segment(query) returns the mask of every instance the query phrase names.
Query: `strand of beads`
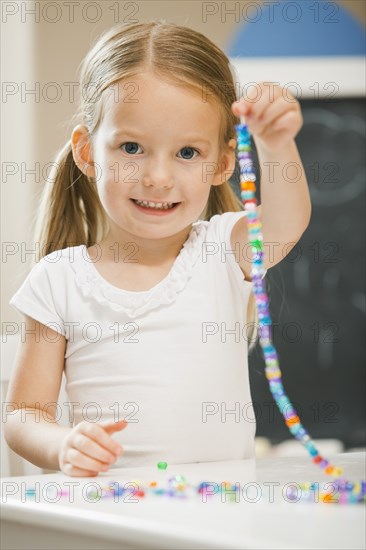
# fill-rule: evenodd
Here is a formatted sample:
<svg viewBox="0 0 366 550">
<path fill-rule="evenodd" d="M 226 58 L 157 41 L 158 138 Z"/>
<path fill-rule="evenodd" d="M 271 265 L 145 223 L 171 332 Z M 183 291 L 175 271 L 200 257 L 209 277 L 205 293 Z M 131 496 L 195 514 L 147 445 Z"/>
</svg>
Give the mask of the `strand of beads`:
<svg viewBox="0 0 366 550">
<path fill-rule="evenodd" d="M 341 494 L 352 493 L 352 497 L 349 502 L 366 500 L 365 493 L 365 481 L 355 484 L 348 482 L 342 475 L 344 470 L 333 465 L 320 454 L 311 438 L 301 423 L 298 415 L 283 388 L 277 353 L 272 341 L 271 328 L 272 321 L 270 315 L 268 305 L 268 299 L 263 278 L 264 273 L 263 260 L 263 246 L 262 225 L 257 215 L 257 202 L 255 194 L 256 189 L 255 182 L 256 178 L 254 173 L 252 160 L 250 135 L 244 117 L 240 117 L 240 124 L 235 125 L 237 137 L 237 146 L 240 169 L 241 196 L 247 215 L 248 234 L 253 256 L 251 276 L 252 275 L 254 297 L 257 305 L 260 330 L 260 344 L 262 348 L 266 365 L 265 370 L 266 377 L 269 383 L 270 390 L 289 430 L 295 438 L 300 441 L 309 453 L 314 463 L 319 465 L 325 473 L 337 479 L 337 489 Z"/>
<path fill-rule="evenodd" d="M 253 487 L 253 482 L 242 484 L 238 482 L 224 481 L 218 482 L 206 481 L 190 483 L 183 475 L 176 474 L 163 481 L 136 480 L 126 481 L 109 480 L 90 483 L 80 487 L 80 495 L 87 503 L 94 503 L 102 499 L 112 499 L 116 502 L 135 503 L 140 499 L 152 497 L 163 497 L 171 499 L 193 499 L 199 496 L 205 502 L 210 498 L 220 498 L 222 502 L 239 502 L 243 500 L 250 503 L 257 502 L 262 499 L 266 502 L 277 502 L 284 501 L 292 503 L 302 501 L 316 503 L 354 503 L 362 501 L 362 494 L 356 486 L 351 490 L 337 494 L 332 483 L 324 483 L 324 489 L 319 482 L 311 483 L 286 483 L 283 487 L 279 487 L 277 495 L 271 494 L 265 484 L 254 483 L 256 495 L 250 496 L 250 487 Z M 39 483 L 25 490 L 25 499 L 40 502 L 55 502 L 55 498 L 68 497 L 70 502 L 74 502 L 75 494 L 67 489 L 55 488 L 55 494 L 51 496 Z"/>
</svg>

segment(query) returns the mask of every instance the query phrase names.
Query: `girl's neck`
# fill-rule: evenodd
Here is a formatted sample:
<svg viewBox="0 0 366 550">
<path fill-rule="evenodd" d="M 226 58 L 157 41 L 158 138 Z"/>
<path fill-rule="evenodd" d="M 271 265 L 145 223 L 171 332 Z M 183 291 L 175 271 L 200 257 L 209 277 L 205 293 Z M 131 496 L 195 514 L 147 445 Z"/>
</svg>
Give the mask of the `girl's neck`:
<svg viewBox="0 0 366 550">
<path fill-rule="evenodd" d="M 98 243 L 99 250 L 97 253 L 102 255 L 105 259 L 116 262 L 118 257 L 118 262 L 130 262 L 144 266 L 150 266 L 152 267 L 162 265 L 177 257 L 179 253 L 190 234 L 192 226 L 191 225 L 178 233 L 169 237 L 160 239 L 148 239 L 137 237 L 131 234 L 119 231 L 110 230 L 105 239 Z"/>
</svg>

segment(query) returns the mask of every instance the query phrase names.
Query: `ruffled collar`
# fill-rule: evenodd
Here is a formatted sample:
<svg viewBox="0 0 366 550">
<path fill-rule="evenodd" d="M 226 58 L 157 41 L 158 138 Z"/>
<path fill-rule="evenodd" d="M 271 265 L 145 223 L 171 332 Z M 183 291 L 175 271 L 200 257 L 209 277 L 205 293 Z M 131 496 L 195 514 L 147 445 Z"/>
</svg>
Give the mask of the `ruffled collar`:
<svg viewBox="0 0 366 550">
<path fill-rule="evenodd" d="M 147 291 L 129 291 L 116 287 L 103 278 L 96 268 L 89 256 L 86 245 L 83 244 L 75 247 L 74 261 L 70 265 L 74 271 L 76 284 L 84 297 L 94 299 L 99 303 L 116 311 L 124 311 L 130 318 L 134 318 L 163 305 L 172 303 L 180 292 L 185 288 L 192 275 L 194 266 L 197 261 L 202 249 L 202 244 L 206 234 L 208 222 L 200 220 L 193 224 L 189 235 L 178 255 L 169 273 L 163 280 Z"/>
</svg>

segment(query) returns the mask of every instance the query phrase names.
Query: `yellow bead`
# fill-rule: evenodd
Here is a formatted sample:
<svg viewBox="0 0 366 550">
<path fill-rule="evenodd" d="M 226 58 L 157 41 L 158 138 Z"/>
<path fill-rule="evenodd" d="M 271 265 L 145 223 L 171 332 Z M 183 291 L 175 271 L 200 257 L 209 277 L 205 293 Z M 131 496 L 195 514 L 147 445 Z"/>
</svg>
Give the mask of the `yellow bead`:
<svg viewBox="0 0 366 550">
<path fill-rule="evenodd" d="M 266 377 L 270 379 L 274 378 L 278 378 L 281 377 L 281 372 L 280 370 L 276 370 L 271 372 L 266 372 Z"/>
</svg>

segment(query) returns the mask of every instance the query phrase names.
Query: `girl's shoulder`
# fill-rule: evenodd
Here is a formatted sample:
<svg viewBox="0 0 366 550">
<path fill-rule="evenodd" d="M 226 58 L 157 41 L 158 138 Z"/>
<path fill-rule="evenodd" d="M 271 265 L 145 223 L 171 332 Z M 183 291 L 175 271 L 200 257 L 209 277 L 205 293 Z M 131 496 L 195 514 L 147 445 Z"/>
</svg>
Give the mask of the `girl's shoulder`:
<svg viewBox="0 0 366 550">
<path fill-rule="evenodd" d="M 233 212 L 226 212 L 221 214 L 217 214 L 211 217 L 209 221 L 202 222 L 206 227 L 206 241 L 213 241 L 219 243 L 230 243 L 230 238 L 233 228 L 238 221 L 242 218 L 247 215 L 247 211 L 243 211 Z"/>
<path fill-rule="evenodd" d="M 61 282 L 65 284 L 72 271 L 70 268 L 74 262 L 80 261 L 79 259 L 83 249 L 85 248 L 84 245 L 78 245 L 54 251 L 44 256 L 35 264 L 31 268 L 25 276 L 25 282 L 31 282 L 29 284 L 41 286 L 47 283 L 50 286 L 58 286 Z"/>
<path fill-rule="evenodd" d="M 42 257 L 39 263 L 45 266 L 63 266 L 74 262 L 76 258 L 78 258 L 85 255 L 86 246 L 83 244 L 80 245 L 72 246 L 57 250 L 54 251 Z"/>
<path fill-rule="evenodd" d="M 74 288 L 72 272 L 70 268 L 70 262 L 80 254 L 83 244 L 55 251 L 44 256 L 30 270 L 23 280 L 18 288 L 8 303 L 20 312 L 27 315 L 48 326 L 65 336 L 67 331 L 64 322 L 71 303 L 73 308 L 77 308 L 79 296 Z"/>
</svg>

